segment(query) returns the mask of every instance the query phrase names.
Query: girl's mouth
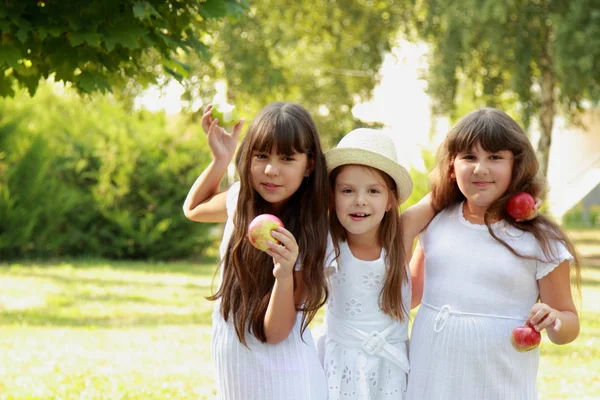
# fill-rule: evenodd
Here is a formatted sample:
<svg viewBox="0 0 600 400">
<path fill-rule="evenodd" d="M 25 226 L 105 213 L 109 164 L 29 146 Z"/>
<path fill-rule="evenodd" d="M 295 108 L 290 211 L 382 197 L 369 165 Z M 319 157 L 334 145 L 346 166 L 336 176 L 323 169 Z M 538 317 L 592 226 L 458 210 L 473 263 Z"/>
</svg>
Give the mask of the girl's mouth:
<svg viewBox="0 0 600 400">
<path fill-rule="evenodd" d="M 268 191 L 274 191 L 281 187 L 281 185 L 277 185 L 269 183 L 262 183 L 261 185 Z"/>
<path fill-rule="evenodd" d="M 364 213 L 353 213 L 349 215 L 351 216 L 350 217 L 355 220 L 358 220 L 366 218 L 370 216 L 370 214 Z"/>
</svg>

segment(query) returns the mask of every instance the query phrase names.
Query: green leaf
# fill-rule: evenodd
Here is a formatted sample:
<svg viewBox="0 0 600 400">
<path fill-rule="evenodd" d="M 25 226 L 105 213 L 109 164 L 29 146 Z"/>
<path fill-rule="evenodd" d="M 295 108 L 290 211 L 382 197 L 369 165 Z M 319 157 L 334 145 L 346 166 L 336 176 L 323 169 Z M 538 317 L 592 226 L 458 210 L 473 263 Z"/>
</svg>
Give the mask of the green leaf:
<svg viewBox="0 0 600 400">
<path fill-rule="evenodd" d="M 129 49 L 136 49 L 141 47 L 140 40 L 144 35 L 146 31 L 137 25 L 122 25 L 112 29 L 104 36 L 104 42 L 108 51 L 112 51 L 117 44 Z"/>
<path fill-rule="evenodd" d="M 82 90 L 87 93 L 91 93 L 99 89 L 102 92 L 107 92 L 111 89 L 106 79 L 106 77 L 99 73 L 91 71 L 83 71 L 80 75 L 75 77 L 75 81 Z"/>
<path fill-rule="evenodd" d="M 20 49 L 16 47 L 12 46 L 0 46 L 0 65 L 5 63 L 9 66 L 15 68 L 19 66 L 18 62 L 22 57 Z"/>
<path fill-rule="evenodd" d="M 152 16 L 156 17 L 160 19 L 162 18 L 161 14 L 147 1 L 142 1 L 134 4 L 133 8 L 132 8 L 135 18 L 142 20 L 148 19 L 152 17 Z"/>
<path fill-rule="evenodd" d="M 85 43 L 93 47 L 100 47 L 102 38 L 102 36 L 96 32 L 82 31 L 71 32 L 71 34 L 69 37 L 69 41 L 71 45 L 75 47 Z"/>
<path fill-rule="evenodd" d="M 146 9 L 145 5 L 141 2 L 137 2 L 139 3 L 135 3 L 132 9 L 135 17 L 140 20 L 144 20 L 147 16 Z"/>
<path fill-rule="evenodd" d="M 19 23 L 19 30 L 16 35 L 16 37 L 21 41 L 19 42 L 24 43 L 27 41 L 30 31 L 31 33 L 32 28 L 31 24 L 25 20 L 21 20 Z"/>
<path fill-rule="evenodd" d="M 228 10 L 227 3 L 222 0 L 208 0 L 202 4 L 200 10 L 202 16 L 207 19 L 217 19 L 222 17 L 226 15 Z"/>
</svg>

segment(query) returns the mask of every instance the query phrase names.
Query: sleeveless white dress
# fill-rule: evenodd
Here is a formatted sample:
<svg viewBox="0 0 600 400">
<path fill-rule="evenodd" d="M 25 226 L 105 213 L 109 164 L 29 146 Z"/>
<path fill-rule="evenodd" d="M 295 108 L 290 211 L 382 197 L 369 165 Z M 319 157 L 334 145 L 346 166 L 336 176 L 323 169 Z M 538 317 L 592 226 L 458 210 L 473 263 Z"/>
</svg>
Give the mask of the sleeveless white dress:
<svg viewBox="0 0 600 400">
<path fill-rule="evenodd" d="M 538 243 L 532 235 L 515 228 L 502 221 L 493 225 L 494 232 L 521 254 L 538 257 L 546 262 L 518 258 L 489 235 L 486 225 L 475 225 L 464 219 L 461 203 L 443 211 L 434 218 L 419 239 L 425 255 L 425 277 L 423 299 L 412 328 L 410 345 L 411 365 L 406 399 L 451 399 L 472 400 L 537 399 L 536 379 L 539 357 L 539 349 L 521 353 L 511 347 L 510 335 L 513 328 L 523 324 L 539 295 L 538 281 L 566 259 L 570 261 L 574 258 L 561 243 L 553 243 L 554 258 L 550 261 L 545 257 Z"/>
<path fill-rule="evenodd" d="M 219 400 L 327 400 L 327 391 L 324 371 L 318 359 L 314 342 L 308 328 L 301 337 L 300 331 L 301 315 L 297 316 L 296 322 L 289 336 L 279 344 L 262 343 L 249 333 L 245 334 L 249 349 L 239 342 L 233 324 L 224 320 L 220 313 L 220 302 L 216 301 L 212 317 L 213 334 L 212 341 L 212 355 L 216 370 L 216 377 Z M 220 249 L 222 259 L 234 228 L 233 217 L 239 192 L 239 182 L 231 186 L 227 196 L 228 217 Z"/>
<path fill-rule="evenodd" d="M 378 301 L 385 277 L 385 250 L 376 261 L 362 261 L 353 256 L 346 242 L 340 244 L 341 254 L 337 261 L 333 261 L 331 265 L 336 272 L 330 278 L 330 297 L 327 304 L 325 319 L 325 335 L 319 339 L 319 350 L 326 374 L 330 400 L 346 399 L 365 400 L 403 399 L 409 370 L 407 348 L 408 342 L 408 318 L 402 322 L 396 321 L 381 311 Z M 401 293 L 404 305 L 410 306 L 411 292 L 410 281 L 403 285 Z"/>
</svg>

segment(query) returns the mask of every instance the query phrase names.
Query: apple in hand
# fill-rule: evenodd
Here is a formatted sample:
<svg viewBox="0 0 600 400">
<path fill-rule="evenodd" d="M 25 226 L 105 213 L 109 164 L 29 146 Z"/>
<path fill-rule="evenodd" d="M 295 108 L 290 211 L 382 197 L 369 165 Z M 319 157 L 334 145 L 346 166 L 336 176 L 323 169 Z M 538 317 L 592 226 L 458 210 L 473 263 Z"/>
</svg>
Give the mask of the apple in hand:
<svg viewBox="0 0 600 400">
<path fill-rule="evenodd" d="M 271 235 L 271 231 L 284 226 L 281 220 L 275 216 L 270 214 L 263 214 L 254 218 L 249 225 L 248 232 L 248 237 L 252 245 L 262 251 L 266 251 L 268 248 L 267 242 L 271 241 L 276 243 L 280 243 Z"/>
<path fill-rule="evenodd" d="M 222 101 L 223 102 L 217 102 L 212 104 L 211 115 L 213 119 L 218 119 L 221 126 L 226 127 L 233 126 L 240 122 L 240 119 L 238 115 L 237 110 L 235 106 Z"/>
<path fill-rule="evenodd" d="M 516 350 L 520 352 L 524 352 L 532 350 L 538 347 L 541 341 L 541 333 L 537 331 L 531 326 L 517 326 L 511 333 L 511 343 Z"/>
<path fill-rule="evenodd" d="M 534 212 L 536 203 L 534 198 L 528 193 L 524 192 L 520 192 L 512 196 L 508 201 L 506 207 L 507 211 L 509 215 L 516 219 L 526 218 Z"/>
</svg>

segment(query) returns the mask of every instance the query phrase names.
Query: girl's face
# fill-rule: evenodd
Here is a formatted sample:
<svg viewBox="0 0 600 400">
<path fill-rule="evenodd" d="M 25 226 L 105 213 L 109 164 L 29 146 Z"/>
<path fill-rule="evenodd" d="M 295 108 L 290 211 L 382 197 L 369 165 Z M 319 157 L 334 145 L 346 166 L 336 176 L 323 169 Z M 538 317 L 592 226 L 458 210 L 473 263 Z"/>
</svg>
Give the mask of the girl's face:
<svg viewBox="0 0 600 400">
<path fill-rule="evenodd" d="M 371 168 L 358 165 L 348 165 L 343 167 L 336 179 L 334 191 L 336 214 L 340 223 L 346 231 L 349 240 L 354 239 L 368 240 L 376 238 L 380 224 L 385 214 L 392 206 L 388 188 L 382 177 Z"/>
<path fill-rule="evenodd" d="M 453 166 L 454 169 L 451 177 L 456 179 L 459 189 L 466 198 L 470 207 L 485 212 L 490 205 L 504 194 L 511 182 L 514 160 L 512 151 L 508 150 L 504 150 L 493 153 L 489 153 L 482 148 L 479 143 L 475 143 L 475 145 L 468 151 L 459 152 L 454 159 Z"/>
<path fill-rule="evenodd" d="M 288 155 L 278 154 L 274 145 L 270 153 L 258 152 L 253 152 L 250 168 L 251 185 L 265 201 L 271 203 L 276 211 L 287 202 L 287 201 L 299 188 L 304 178 L 309 175 L 312 169 L 312 163 L 305 153 L 296 153 L 292 155 Z"/>
</svg>

